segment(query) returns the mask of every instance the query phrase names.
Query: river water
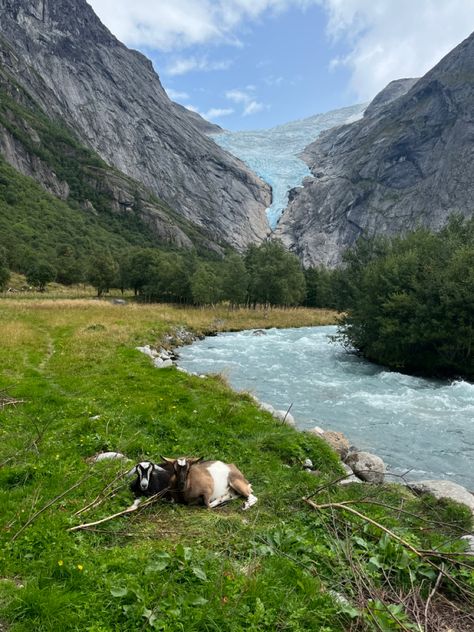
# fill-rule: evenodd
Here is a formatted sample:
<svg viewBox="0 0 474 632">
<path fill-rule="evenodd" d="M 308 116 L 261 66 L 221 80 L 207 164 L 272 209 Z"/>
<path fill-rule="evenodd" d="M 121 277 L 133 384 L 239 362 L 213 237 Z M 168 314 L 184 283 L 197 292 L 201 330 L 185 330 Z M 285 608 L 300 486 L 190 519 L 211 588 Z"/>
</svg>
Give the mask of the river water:
<svg viewBox="0 0 474 632">
<path fill-rule="evenodd" d="M 299 427 L 303 429 L 318 425 L 326 429 L 343 431 L 356 448 L 374 452 L 384 459 L 391 473 L 400 474 L 409 471 L 406 479 L 447 478 L 474 490 L 474 384 L 462 381 L 451 382 L 425 379 L 389 371 L 346 352 L 340 344 L 331 340 L 338 328 L 328 326 L 280 330 L 276 329 L 266 330 L 265 335 L 256 335 L 251 331 L 221 334 L 179 349 L 179 365 L 194 373 L 223 373 L 235 389 L 248 391 L 279 409 L 287 409 L 292 404 L 291 411 Z"/>
</svg>

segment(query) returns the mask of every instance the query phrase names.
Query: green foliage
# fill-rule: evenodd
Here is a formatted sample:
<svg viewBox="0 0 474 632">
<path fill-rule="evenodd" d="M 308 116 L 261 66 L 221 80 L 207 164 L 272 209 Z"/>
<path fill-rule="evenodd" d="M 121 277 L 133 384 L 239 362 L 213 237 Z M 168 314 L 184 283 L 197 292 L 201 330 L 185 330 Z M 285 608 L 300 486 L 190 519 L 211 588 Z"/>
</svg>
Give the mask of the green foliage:
<svg viewBox="0 0 474 632">
<path fill-rule="evenodd" d="M 99 297 L 110 289 L 116 278 L 118 267 L 110 253 L 103 252 L 101 253 L 97 253 L 89 262 L 87 273 L 87 279 L 97 290 Z"/>
<path fill-rule="evenodd" d="M 223 298 L 231 303 L 231 305 L 241 305 L 246 303 L 248 295 L 249 279 L 249 274 L 246 268 L 245 263 L 242 257 L 236 254 L 230 254 L 224 260 L 221 273 L 222 277 L 221 284 Z"/>
<path fill-rule="evenodd" d="M 27 283 L 38 289 L 41 293 L 45 291 L 47 284 L 55 280 L 56 272 L 53 266 L 46 261 L 37 261 L 27 272 L 26 277 Z"/>
<path fill-rule="evenodd" d="M 191 290 L 194 303 L 200 305 L 212 305 L 216 303 L 220 300 L 222 295 L 221 284 L 221 280 L 215 267 L 207 263 L 199 263 L 191 278 Z"/>
<path fill-rule="evenodd" d="M 348 257 L 346 275 L 352 290 L 352 298 L 349 303 L 349 312 L 343 323 L 342 333 L 346 341 L 372 360 L 398 370 L 434 375 L 474 376 L 474 324 L 472 317 L 474 310 L 474 220 L 465 221 L 454 217 L 437 235 L 421 229 L 403 237 L 358 244 L 356 248 Z"/>
<path fill-rule="evenodd" d="M 0 291 L 4 291 L 6 288 L 10 279 L 10 271 L 8 268 L 6 249 L 0 246 Z"/>
<path fill-rule="evenodd" d="M 257 246 L 250 246 L 245 257 L 245 264 L 250 277 L 249 290 L 249 302 L 253 304 L 286 305 L 298 305 L 303 301 L 305 294 L 305 279 L 301 265 L 297 257 L 287 251 L 280 241 L 269 241 Z"/>
</svg>

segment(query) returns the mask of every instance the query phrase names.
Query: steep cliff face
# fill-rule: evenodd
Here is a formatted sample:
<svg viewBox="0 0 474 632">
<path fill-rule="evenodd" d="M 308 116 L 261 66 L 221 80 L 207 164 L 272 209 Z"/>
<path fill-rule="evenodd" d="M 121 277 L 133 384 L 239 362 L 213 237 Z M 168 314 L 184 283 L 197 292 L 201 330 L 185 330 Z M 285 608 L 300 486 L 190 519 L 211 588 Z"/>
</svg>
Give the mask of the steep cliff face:
<svg viewBox="0 0 474 632">
<path fill-rule="evenodd" d="M 163 89 L 150 61 L 141 54 L 124 46 L 103 26 L 85 0 L 0 0 L 0 31 L 15 67 L 15 79 L 22 84 L 50 116 L 59 117 L 74 129 L 82 142 L 92 148 L 108 163 L 147 187 L 185 218 L 205 230 L 214 240 L 226 242 L 238 248 L 265 237 L 268 231 L 265 209 L 271 202 L 271 190 L 239 161 L 222 150 L 199 130 L 191 113 L 172 104 Z"/>
<path fill-rule="evenodd" d="M 449 215 L 456 212 L 469 216 L 473 214 L 474 184 L 474 38 L 472 34 L 423 77 L 410 86 L 410 82 L 396 86 L 394 99 L 383 105 L 384 95 L 378 96 L 360 121 L 328 131 L 306 149 L 303 155 L 313 174 L 294 195 L 279 224 L 276 234 L 309 265 L 323 264 L 333 266 L 340 262 L 341 254 L 361 235 L 383 234 L 394 235 L 421 225 L 436 229 L 444 224 Z M 395 96 L 399 88 L 401 96 Z"/>
</svg>

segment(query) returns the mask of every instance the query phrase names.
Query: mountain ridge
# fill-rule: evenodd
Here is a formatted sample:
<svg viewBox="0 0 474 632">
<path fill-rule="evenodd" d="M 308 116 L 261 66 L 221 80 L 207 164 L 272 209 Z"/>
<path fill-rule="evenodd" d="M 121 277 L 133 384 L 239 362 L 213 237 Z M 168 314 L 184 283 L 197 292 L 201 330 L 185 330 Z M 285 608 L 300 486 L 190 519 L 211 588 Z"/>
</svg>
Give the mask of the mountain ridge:
<svg viewBox="0 0 474 632">
<path fill-rule="evenodd" d="M 359 238 L 377 234 L 396 235 L 421 226 L 438 230 L 454 212 L 469 216 L 473 213 L 471 203 L 474 193 L 473 153 L 474 125 L 472 114 L 474 103 L 474 35 L 470 35 L 423 77 L 415 82 L 393 100 L 368 109 L 362 120 L 325 132 L 303 152 L 312 173 L 302 188 L 294 191 L 275 232 L 291 250 L 297 253 L 306 266 L 325 265 L 333 267 L 340 264 L 343 252 Z"/>
<path fill-rule="evenodd" d="M 83 143 L 97 152 L 104 161 L 148 188 L 184 218 L 207 232 L 211 239 L 242 249 L 250 243 L 261 241 L 268 233 L 265 211 L 271 200 L 270 188 L 235 158 L 229 155 L 198 130 L 193 116 L 175 106 L 165 93 L 149 59 L 121 43 L 102 25 L 90 6 L 83 0 L 0 0 L 2 38 L 7 41 L 12 53 L 24 67 L 14 78 L 28 90 L 50 116 L 62 119 L 73 129 Z"/>
</svg>

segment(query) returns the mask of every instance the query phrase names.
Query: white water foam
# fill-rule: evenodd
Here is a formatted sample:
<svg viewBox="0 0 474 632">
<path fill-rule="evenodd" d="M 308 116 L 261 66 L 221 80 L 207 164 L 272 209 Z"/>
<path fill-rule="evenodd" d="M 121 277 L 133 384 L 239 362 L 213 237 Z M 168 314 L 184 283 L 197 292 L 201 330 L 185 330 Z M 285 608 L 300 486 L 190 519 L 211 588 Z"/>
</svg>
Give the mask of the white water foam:
<svg viewBox="0 0 474 632">
<path fill-rule="evenodd" d="M 453 382 L 425 379 L 388 371 L 347 352 L 329 339 L 337 332 L 335 326 L 283 330 L 267 330 L 266 335 L 255 336 L 250 332 L 226 334 L 206 339 L 180 349 L 180 365 L 190 371 L 201 373 L 224 372 L 233 387 L 252 392 L 262 401 L 270 402 L 277 409 L 287 409 L 292 402 L 292 412 L 300 428 L 309 428 L 315 425 L 345 432 L 352 443 L 363 449 L 371 450 L 382 457 L 395 474 L 410 470 L 409 478 L 450 478 L 474 490 L 474 384 L 459 380 Z"/>
</svg>

